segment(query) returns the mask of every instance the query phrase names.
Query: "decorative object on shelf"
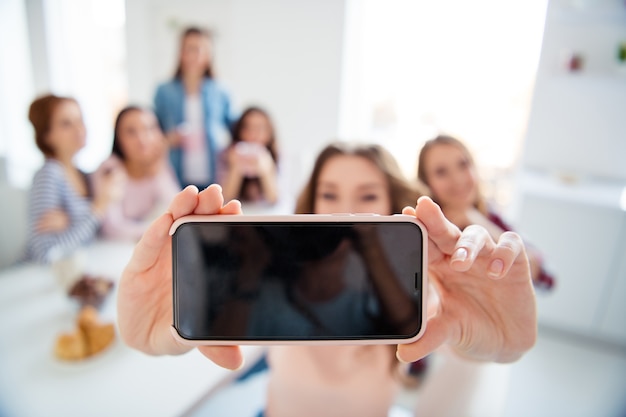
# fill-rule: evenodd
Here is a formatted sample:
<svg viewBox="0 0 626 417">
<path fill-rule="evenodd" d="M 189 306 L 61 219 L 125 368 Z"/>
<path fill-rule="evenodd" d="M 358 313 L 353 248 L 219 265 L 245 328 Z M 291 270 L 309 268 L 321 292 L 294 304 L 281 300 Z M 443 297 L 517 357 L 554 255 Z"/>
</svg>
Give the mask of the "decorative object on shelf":
<svg viewBox="0 0 626 417">
<path fill-rule="evenodd" d="M 571 51 L 567 51 L 563 54 L 564 58 L 563 61 L 564 69 L 569 72 L 579 72 L 583 70 L 584 64 L 584 57 L 581 52 Z"/>
<path fill-rule="evenodd" d="M 622 41 L 622 42 L 618 44 L 617 53 L 617 59 L 621 66 L 622 65 L 626 65 L 626 41 Z"/>
</svg>

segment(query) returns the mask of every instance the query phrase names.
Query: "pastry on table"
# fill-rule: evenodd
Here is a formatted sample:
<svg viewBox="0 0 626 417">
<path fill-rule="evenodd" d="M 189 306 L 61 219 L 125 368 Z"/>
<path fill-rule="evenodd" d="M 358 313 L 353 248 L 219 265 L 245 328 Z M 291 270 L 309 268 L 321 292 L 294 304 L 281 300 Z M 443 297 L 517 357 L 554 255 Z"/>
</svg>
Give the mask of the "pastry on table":
<svg viewBox="0 0 626 417">
<path fill-rule="evenodd" d="M 58 336 L 56 343 L 54 353 L 57 358 L 70 361 L 83 359 L 88 356 L 87 347 L 80 332 L 75 332 L 73 333 L 65 333 Z"/>
<path fill-rule="evenodd" d="M 103 350 L 111 344 L 115 336 L 115 331 L 113 323 L 100 324 L 98 318 L 96 308 L 88 306 L 82 309 L 79 315 L 77 323 L 85 338 L 87 349 L 90 355 L 93 355 Z"/>
<path fill-rule="evenodd" d="M 77 330 L 72 333 L 66 333 L 62 334 L 57 338 L 54 352 L 56 357 L 63 360 L 76 361 L 90 357 L 104 350 L 111 345 L 115 338 L 115 329 L 113 323 L 100 323 L 97 310 L 92 306 L 88 306 L 81 309 L 76 321 L 77 325 Z"/>
</svg>

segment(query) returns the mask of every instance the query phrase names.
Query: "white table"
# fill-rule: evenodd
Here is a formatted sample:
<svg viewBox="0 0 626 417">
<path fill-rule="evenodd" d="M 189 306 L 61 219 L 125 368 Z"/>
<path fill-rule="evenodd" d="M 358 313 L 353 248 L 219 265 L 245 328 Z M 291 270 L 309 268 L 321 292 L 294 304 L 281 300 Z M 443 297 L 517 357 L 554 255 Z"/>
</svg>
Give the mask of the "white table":
<svg viewBox="0 0 626 417">
<path fill-rule="evenodd" d="M 208 391 L 231 373 L 215 365 L 195 350 L 180 356 L 152 357 L 133 350 L 124 345 L 118 336 L 113 346 L 99 355 L 81 362 L 73 363 L 58 361 L 53 354 L 55 339 L 60 332 L 74 330 L 77 307 L 71 302 L 57 283 L 50 267 L 27 264 L 0 271 L 0 416 L 30 417 L 49 416 L 168 416 L 180 416 Z M 105 276 L 117 281 L 132 252 L 133 245 L 108 242 L 98 242 L 86 249 L 86 272 Z M 103 306 L 101 316 L 104 321 L 114 321 L 116 308 L 114 295 Z M 260 352 L 258 348 L 249 347 L 243 350 L 247 358 L 251 359 Z"/>
</svg>

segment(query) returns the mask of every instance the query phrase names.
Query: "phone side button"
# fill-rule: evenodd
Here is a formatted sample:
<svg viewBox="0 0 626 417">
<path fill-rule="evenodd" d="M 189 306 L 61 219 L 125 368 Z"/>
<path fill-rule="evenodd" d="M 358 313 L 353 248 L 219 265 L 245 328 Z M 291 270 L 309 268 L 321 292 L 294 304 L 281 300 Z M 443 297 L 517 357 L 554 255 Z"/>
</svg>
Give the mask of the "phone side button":
<svg viewBox="0 0 626 417">
<path fill-rule="evenodd" d="M 335 216 L 354 216 L 354 214 L 352 213 L 333 213 L 330 215 Z"/>
<path fill-rule="evenodd" d="M 379 214 L 375 213 L 357 213 L 354 215 L 359 216 L 379 216 Z"/>
</svg>

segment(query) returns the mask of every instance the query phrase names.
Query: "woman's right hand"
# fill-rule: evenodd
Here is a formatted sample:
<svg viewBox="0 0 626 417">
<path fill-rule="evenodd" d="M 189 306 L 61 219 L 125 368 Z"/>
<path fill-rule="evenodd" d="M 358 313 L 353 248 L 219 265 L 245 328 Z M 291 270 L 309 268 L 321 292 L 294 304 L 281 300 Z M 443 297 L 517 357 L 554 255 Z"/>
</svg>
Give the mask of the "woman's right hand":
<svg viewBox="0 0 626 417">
<path fill-rule="evenodd" d="M 123 273 L 119 287 L 117 308 L 119 329 L 122 339 L 130 346 L 143 352 L 154 355 L 171 354 L 181 354 L 192 348 L 181 344 L 175 340 L 171 332 L 172 318 L 172 251 L 169 230 L 176 219 L 189 214 L 241 214 L 241 204 L 235 200 L 228 202 L 225 206 L 220 186 L 215 184 L 200 192 L 193 186 L 189 186 L 179 193 L 171 203 L 168 211 L 153 222 L 137 245 L 133 254 Z M 243 362 L 243 358 L 238 346 L 200 346 L 199 351 L 218 365 L 230 369 L 237 369 Z"/>
<path fill-rule="evenodd" d="M 462 357 L 480 361 L 512 362 L 518 359 L 535 344 L 537 333 L 536 304 L 527 254 L 521 238 L 515 233 L 505 232 L 495 240 L 483 226 L 471 225 L 462 231 L 443 216 L 443 211 L 429 198 L 421 196 L 415 208 L 405 208 L 402 214 L 413 215 L 425 225 L 429 239 L 428 255 L 429 267 L 429 280 L 436 292 L 438 302 L 429 304 L 427 328 L 422 338 L 411 344 L 398 345 L 398 358 L 406 362 L 413 362 L 432 352 L 445 343 Z"/>
</svg>

